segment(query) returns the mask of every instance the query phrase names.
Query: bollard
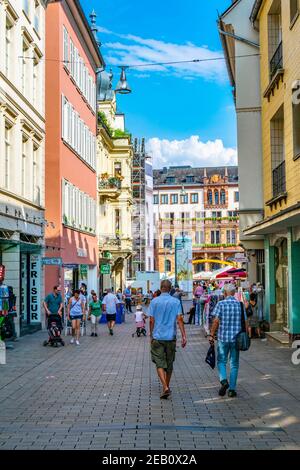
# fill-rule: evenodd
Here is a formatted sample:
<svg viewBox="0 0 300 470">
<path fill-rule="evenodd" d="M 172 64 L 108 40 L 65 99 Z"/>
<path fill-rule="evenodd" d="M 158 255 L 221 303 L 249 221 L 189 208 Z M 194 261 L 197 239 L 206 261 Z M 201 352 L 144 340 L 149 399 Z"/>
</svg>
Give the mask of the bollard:
<svg viewBox="0 0 300 470">
<path fill-rule="evenodd" d="M 0 340 L 0 365 L 5 365 L 6 363 L 6 346 L 4 342 Z"/>
</svg>

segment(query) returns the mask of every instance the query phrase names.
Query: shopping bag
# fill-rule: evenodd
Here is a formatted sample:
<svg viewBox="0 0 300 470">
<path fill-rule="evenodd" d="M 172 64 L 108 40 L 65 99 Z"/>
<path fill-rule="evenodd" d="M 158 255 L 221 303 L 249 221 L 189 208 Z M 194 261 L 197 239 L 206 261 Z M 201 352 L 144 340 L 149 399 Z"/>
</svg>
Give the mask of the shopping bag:
<svg viewBox="0 0 300 470">
<path fill-rule="evenodd" d="M 205 361 L 212 369 L 214 369 L 216 364 L 215 349 L 214 345 L 211 345 L 207 353 L 207 355 Z"/>
</svg>

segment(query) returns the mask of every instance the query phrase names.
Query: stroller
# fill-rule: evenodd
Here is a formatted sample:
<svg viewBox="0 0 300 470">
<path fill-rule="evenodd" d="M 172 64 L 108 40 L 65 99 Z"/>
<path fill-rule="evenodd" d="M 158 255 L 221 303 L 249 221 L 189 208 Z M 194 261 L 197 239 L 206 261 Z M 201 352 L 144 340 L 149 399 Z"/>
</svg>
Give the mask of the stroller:
<svg viewBox="0 0 300 470">
<path fill-rule="evenodd" d="M 136 334 L 136 336 L 139 337 L 142 335 L 147 336 L 146 327 L 145 329 L 146 324 L 145 319 L 148 317 L 143 313 L 141 305 L 138 305 L 136 309 L 136 331 L 132 335 L 133 338 Z"/>
<path fill-rule="evenodd" d="M 65 345 L 65 343 L 61 337 L 62 325 L 61 317 L 58 315 L 50 315 L 48 318 L 48 328 L 47 326 L 49 336 L 48 340 L 44 340 L 43 346 L 45 346 L 49 345 L 53 347 L 58 347 L 58 344 Z"/>
</svg>

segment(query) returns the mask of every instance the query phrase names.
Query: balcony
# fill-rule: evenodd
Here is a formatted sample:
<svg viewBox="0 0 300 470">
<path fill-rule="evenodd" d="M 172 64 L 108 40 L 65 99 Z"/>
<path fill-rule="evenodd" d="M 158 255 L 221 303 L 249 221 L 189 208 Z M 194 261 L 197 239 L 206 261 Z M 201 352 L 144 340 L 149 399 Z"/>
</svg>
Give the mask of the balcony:
<svg viewBox="0 0 300 470">
<path fill-rule="evenodd" d="M 110 198 L 116 198 L 120 195 L 121 191 L 121 182 L 123 178 L 121 177 L 116 177 L 110 176 L 107 174 L 102 174 L 100 178 L 99 176 L 98 183 L 98 189 L 100 196 L 102 196 Z"/>
<path fill-rule="evenodd" d="M 115 233 L 110 234 L 104 234 L 99 236 L 99 248 L 103 251 L 108 251 L 114 254 L 118 253 L 119 254 L 127 254 L 132 252 L 133 248 L 133 243 L 132 239 Z"/>
<path fill-rule="evenodd" d="M 281 41 L 275 52 L 270 62 L 270 80 L 272 80 L 275 75 L 279 69 L 280 70 L 283 69 L 283 45 Z"/>
</svg>

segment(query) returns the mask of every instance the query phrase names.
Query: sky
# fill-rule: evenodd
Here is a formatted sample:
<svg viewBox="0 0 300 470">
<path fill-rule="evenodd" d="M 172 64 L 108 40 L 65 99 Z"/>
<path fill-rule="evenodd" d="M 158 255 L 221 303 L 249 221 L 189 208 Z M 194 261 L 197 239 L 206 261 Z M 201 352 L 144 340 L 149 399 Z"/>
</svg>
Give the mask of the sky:
<svg viewBox="0 0 300 470">
<path fill-rule="evenodd" d="M 237 164 L 236 141 L 236 120 L 232 93 L 227 74 L 225 60 L 190 64 L 129 68 L 127 72 L 127 78 L 133 92 L 128 95 L 117 95 L 118 111 L 125 113 L 126 127 L 134 137 L 146 137 L 148 153 L 153 157 L 154 168 L 173 165 L 212 166 Z M 111 66 L 114 74 L 114 86 L 116 86 L 120 73 L 117 65 L 141 65 L 152 63 L 198 59 L 209 59 L 224 57 L 217 29 L 217 10 L 221 13 L 231 4 L 231 0 L 154 0 L 150 2 L 138 0 L 80 0 L 87 16 L 94 8 L 97 14 L 98 35 L 102 44 L 101 48 L 108 71 Z"/>
</svg>

